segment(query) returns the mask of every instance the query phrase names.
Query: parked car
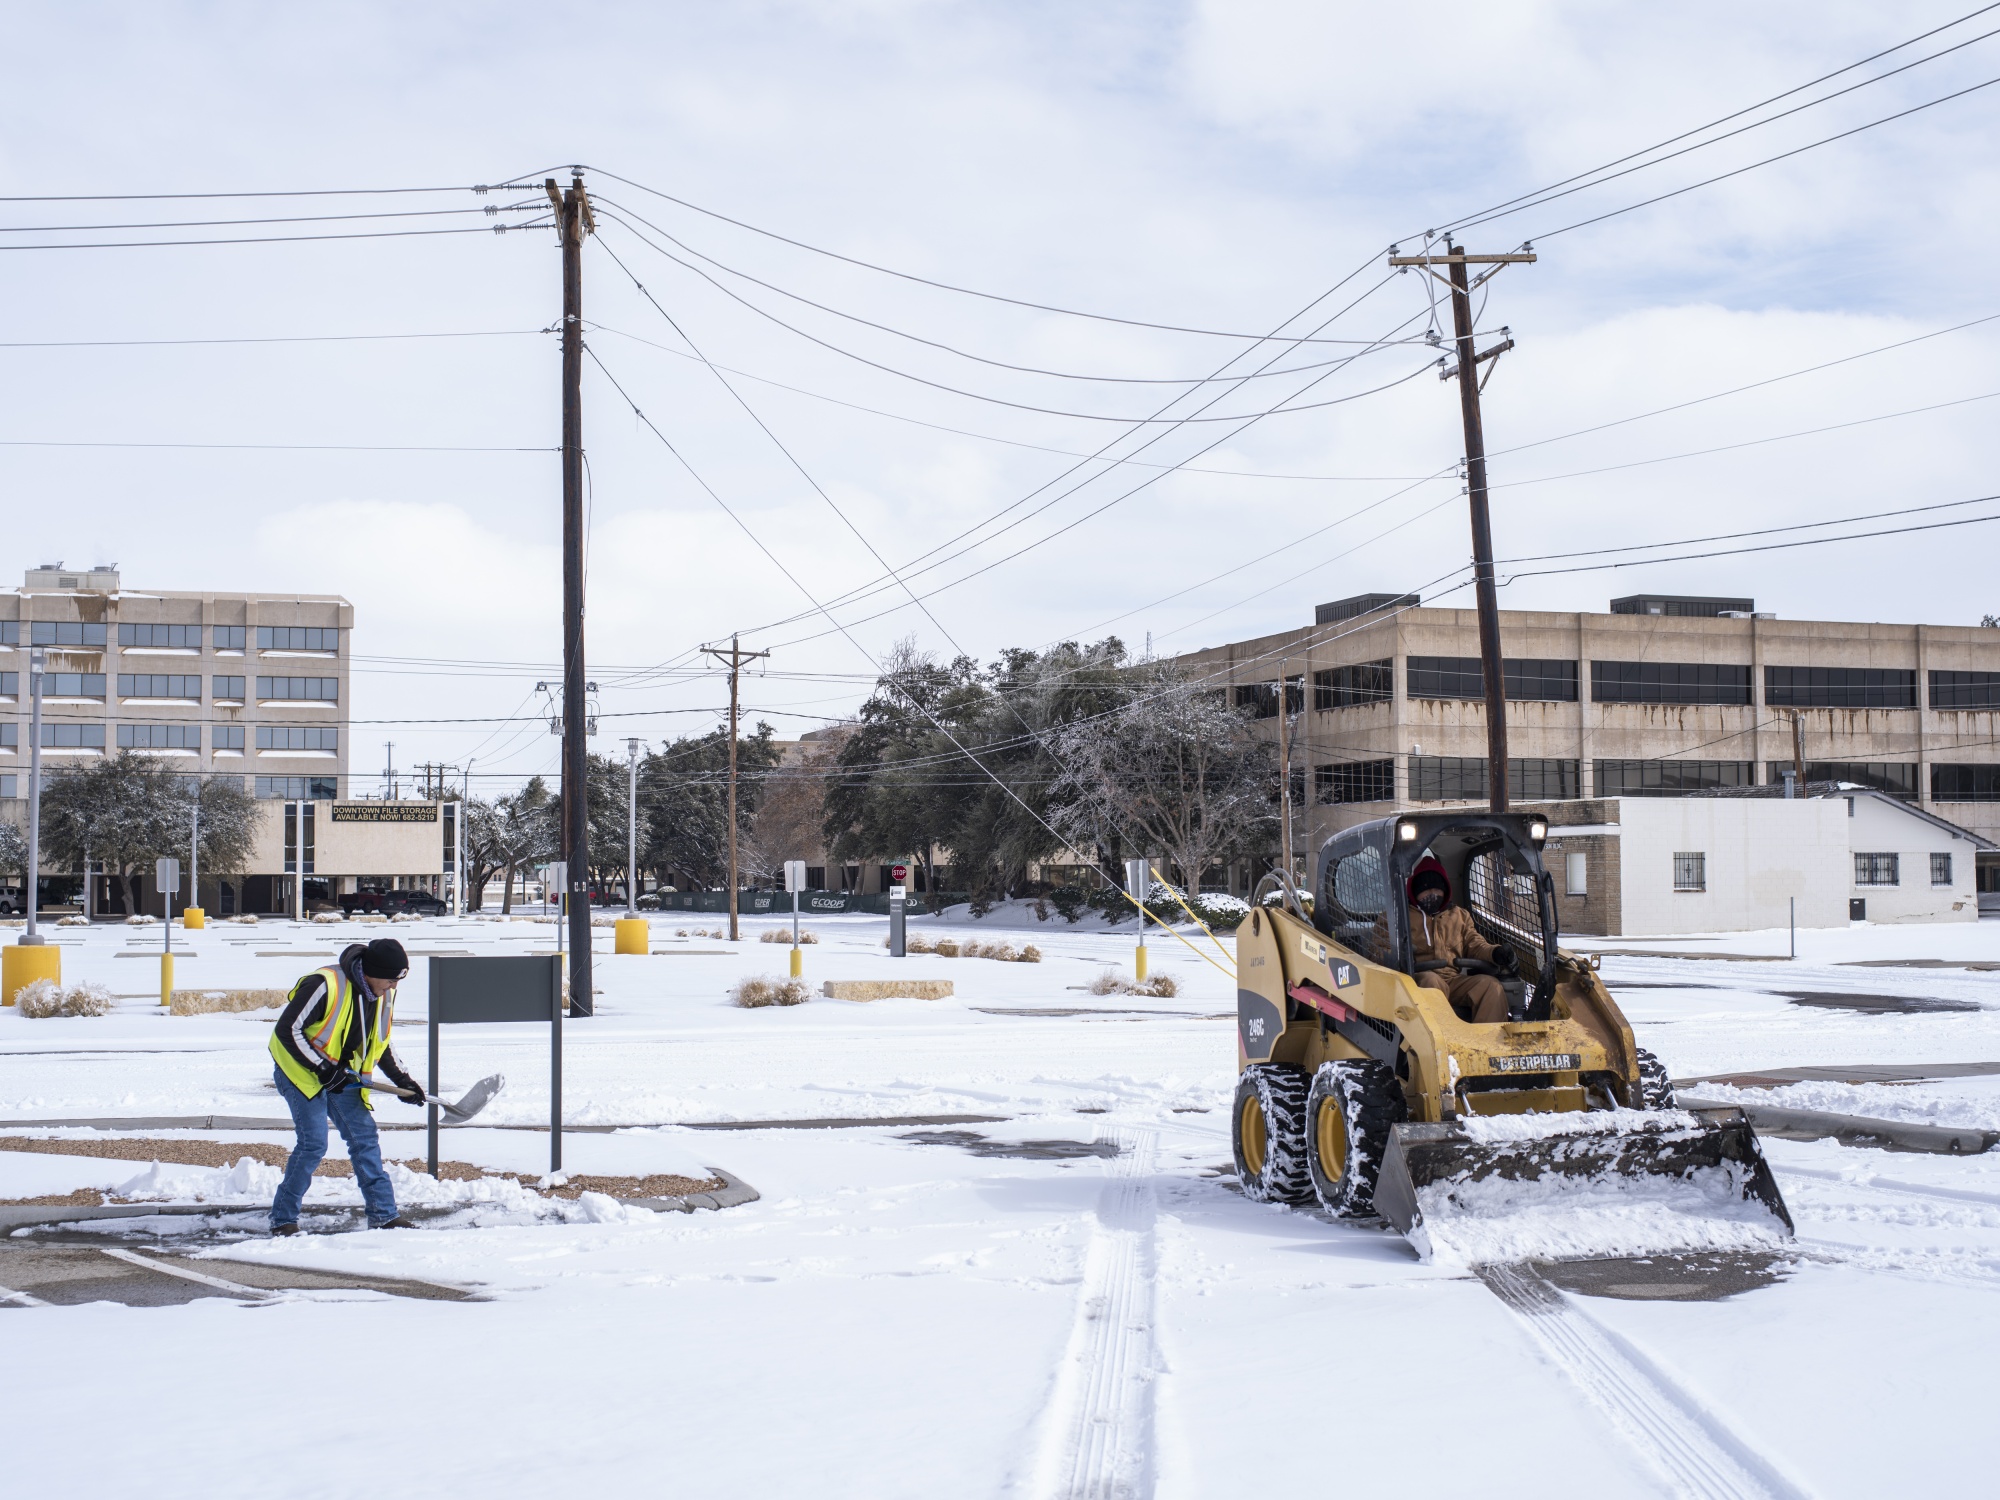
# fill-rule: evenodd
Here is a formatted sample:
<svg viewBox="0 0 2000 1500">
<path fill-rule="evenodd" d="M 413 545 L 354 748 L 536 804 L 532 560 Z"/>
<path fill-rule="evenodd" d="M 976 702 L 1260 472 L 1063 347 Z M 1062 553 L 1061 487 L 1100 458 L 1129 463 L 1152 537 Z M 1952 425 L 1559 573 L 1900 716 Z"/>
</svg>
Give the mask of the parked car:
<svg viewBox="0 0 2000 1500">
<path fill-rule="evenodd" d="M 449 912 L 449 905 L 433 893 L 423 890 L 398 890 L 382 893 L 383 903 L 382 909 L 391 914 L 409 913 L 426 916 L 439 916 Z"/>
</svg>

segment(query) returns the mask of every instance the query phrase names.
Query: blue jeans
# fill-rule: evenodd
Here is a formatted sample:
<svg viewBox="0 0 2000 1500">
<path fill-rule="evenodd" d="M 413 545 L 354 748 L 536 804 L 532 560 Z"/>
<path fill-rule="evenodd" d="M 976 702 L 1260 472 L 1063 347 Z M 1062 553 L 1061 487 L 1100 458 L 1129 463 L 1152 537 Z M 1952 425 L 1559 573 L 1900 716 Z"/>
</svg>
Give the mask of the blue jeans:
<svg viewBox="0 0 2000 1500">
<path fill-rule="evenodd" d="M 314 1171 L 327 1153 L 329 1112 L 346 1145 L 371 1227 L 379 1227 L 398 1215 L 394 1194 L 382 1161 L 377 1130 L 371 1113 L 362 1102 L 360 1088 L 351 1087 L 334 1094 L 325 1090 L 308 1099 L 281 1070 L 274 1068 L 277 1088 L 290 1110 L 297 1138 L 271 1210 L 272 1227 L 298 1222 L 302 1201 Z"/>
</svg>

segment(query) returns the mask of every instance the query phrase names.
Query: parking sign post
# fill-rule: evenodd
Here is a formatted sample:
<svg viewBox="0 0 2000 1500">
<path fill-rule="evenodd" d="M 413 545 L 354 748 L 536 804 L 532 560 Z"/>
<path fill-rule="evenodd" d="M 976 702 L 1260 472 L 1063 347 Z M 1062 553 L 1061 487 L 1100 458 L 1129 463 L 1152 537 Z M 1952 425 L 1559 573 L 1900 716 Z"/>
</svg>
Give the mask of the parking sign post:
<svg viewBox="0 0 2000 1500">
<path fill-rule="evenodd" d="M 801 893 L 805 887 L 805 865 L 803 861 L 785 861 L 784 866 L 785 889 L 792 895 L 793 929 L 793 938 L 790 967 L 791 977 L 795 979 L 802 976 L 802 956 L 800 944 L 799 910 Z"/>
<path fill-rule="evenodd" d="M 161 893 L 163 906 L 163 951 L 161 967 L 161 1005 L 166 1006 L 171 1004 L 174 974 L 174 963 L 171 948 L 171 899 L 180 887 L 180 864 L 176 858 L 161 858 L 156 861 L 156 885 Z"/>
</svg>

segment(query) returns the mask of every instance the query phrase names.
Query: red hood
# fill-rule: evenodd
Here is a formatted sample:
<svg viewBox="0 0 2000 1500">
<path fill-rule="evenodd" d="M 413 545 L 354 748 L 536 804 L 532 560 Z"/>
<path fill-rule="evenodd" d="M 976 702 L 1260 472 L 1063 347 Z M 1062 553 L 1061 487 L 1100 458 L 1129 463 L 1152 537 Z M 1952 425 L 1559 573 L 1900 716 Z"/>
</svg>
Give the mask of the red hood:
<svg viewBox="0 0 2000 1500">
<path fill-rule="evenodd" d="M 1406 899 L 1409 905 L 1415 906 L 1414 887 L 1416 879 L 1423 875 L 1433 873 L 1442 881 L 1445 895 L 1445 904 L 1449 905 L 1452 898 L 1452 885 L 1448 874 L 1440 862 L 1433 856 L 1426 855 L 1417 865 L 1406 883 Z"/>
</svg>

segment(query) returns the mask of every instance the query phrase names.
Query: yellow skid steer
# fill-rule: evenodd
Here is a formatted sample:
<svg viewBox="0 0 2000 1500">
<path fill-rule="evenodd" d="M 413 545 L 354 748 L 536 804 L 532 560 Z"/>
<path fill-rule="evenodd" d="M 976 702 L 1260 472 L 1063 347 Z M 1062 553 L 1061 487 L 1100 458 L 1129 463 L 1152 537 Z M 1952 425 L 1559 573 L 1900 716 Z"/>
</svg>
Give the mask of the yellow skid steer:
<svg viewBox="0 0 2000 1500">
<path fill-rule="evenodd" d="M 1560 1204 L 1577 1184 L 1641 1184 L 1636 1223 L 1673 1221 L 1681 1246 L 1725 1246 L 1749 1234 L 1789 1236 L 1793 1225 L 1753 1131 L 1740 1109 L 1679 1111 L 1667 1071 L 1643 1049 L 1592 965 L 1559 949 L 1552 883 L 1539 857 L 1547 823 L 1529 814 L 1459 812 L 1391 816 L 1341 831 L 1323 846 L 1310 896 L 1276 874 L 1277 904 L 1256 903 L 1237 933 L 1239 1078 L 1231 1125 L 1236 1165 L 1246 1195 L 1265 1202 L 1312 1202 L 1342 1218 L 1378 1214 L 1422 1246 L 1450 1239 L 1452 1217 Z M 1441 869 L 1492 958 L 1413 959 L 1411 879 L 1419 864 Z M 1505 997 L 1505 1019 L 1469 1019 L 1465 978 L 1485 974 Z"/>
</svg>

